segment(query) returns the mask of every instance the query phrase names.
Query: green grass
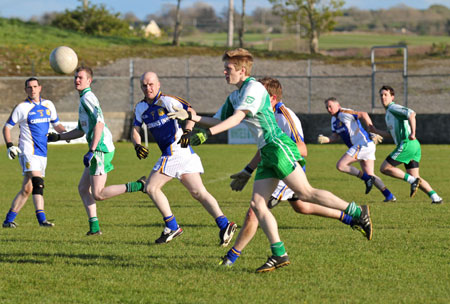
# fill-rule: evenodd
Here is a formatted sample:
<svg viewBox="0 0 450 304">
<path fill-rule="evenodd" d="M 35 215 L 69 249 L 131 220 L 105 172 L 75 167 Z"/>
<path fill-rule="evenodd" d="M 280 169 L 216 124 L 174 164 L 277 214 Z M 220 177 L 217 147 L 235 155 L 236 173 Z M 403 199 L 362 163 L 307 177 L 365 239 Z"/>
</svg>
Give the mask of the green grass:
<svg viewBox="0 0 450 304">
<path fill-rule="evenodd" d="M 218 230 L 213 220 L 175 179 L 164 188 L 179 223 L 186 231 L 181 237 L 166 245 L 153 245 L 163 228 L 161 215 L 147 196 L 141 193 L 127 194 L 98 203 L 99 218 L 104 234 L 100 237 L 85 237 L 88 228 L 87 217 L 77 192 L 77 185 L 82 169 L 82 156 L 87 148 L 83 145 L 51 146 L 45 181 L 46 216 L 57 224 L 54 229 L 39 228 L 35 219 L 33 204 L 29 201 L 17 217 L 18 229 L 0 229 L 0 303 L 194 303 L 336 303 L 446 303 L 450 297 L 450 204 L 448 146 L 424 145 L 421 173 L 446 201 L 442 206 L 432 206 L 426 194 L 420 193 L 413 199 L 409 199 L 409 186 L 403 181 L 382 177 L 399 201 L 393 204 L 382 203 L 383 196 L 375 189 L 366 197 L 363 182 L 337 171 L 334 165 L 345 150 L 343 145 L 318 146 L 310 144 L 307 171 L 311 185 L 330 190 L 345 199 L 370 204 L 374 227 L 374 239 L 369 242 L 358 233 L 335 220 L 295 214 L 286 202 L 272 210 L 278 221 L 280 234 L 291 257 L 292 265 L 267 274 L 255 274 L 254 270 L 262 264 L 270 253 L 268 241 L 260 230 L 232 269 L 223 269 L 217 266 L 220 257 L 227 251 L 218 247 Z M 229 190 L 229 175 L 240 170 L 252 156 L 255 146 L 205 145 L 197 148 L 206 172 L 203 176 L 205 186 L 218 200 L 225 214 L 240 225 L 248 207 L 251 189 L 248 185 L 241 194 Z M 119 143 L 114 161 L 116 169 L 108 175 L 108 185 L 129 181 L 149 172 L 159 155 L 157 147 L 151 143 L 149 160 L 138 160 L 130 143 Z M 1 199 L 2 221 L 22 181 L 18 163 L 2 156 L 0 163 L 2 170 Z M 377 167 L 394 146 L 380 145 L 377 152 Z"/>
</svg>

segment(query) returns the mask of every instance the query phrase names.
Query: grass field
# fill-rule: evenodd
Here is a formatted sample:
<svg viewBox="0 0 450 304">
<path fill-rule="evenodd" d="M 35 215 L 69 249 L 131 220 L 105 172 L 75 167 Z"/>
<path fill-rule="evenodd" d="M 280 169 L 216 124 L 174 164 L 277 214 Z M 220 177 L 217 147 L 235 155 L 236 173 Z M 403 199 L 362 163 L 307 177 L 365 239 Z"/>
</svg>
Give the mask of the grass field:
<svg viewBox="0 0 450 304">
<path fill-rule="evenodd" d="M 413 199 L 409 198 L 409 186 L 405 182 L 384 177 L 385 182 L 398 199 L 397 203 L 382 203 L 383 196 L 375 189 L 366 197 L 363 182 L 337 171 L 334 165 L 345 150 L 343 145 L 318 146 L 310 144 L 307 171 L 311 185 L 330 190 L 345 199 L 370 205 L 374 227 L 374 238 L 369 242 L 359 233 L 334 220 L 295 214 L 286 202 L 272 210 L 293 264 L 272 273 L 255 274 L 254 270 L 264 263 L 270 252 L 268 243 L 261 230 L 245 250 L 233 268 L 225 269 L 218 267 L 219 258 L 227 252 L 218 246 L 218 230 L 214 221 L 176 180 L 164 187 L 178 222 L 186 231 L 181 237 L 166 245 L 153 245 L 163 228 L 162 218 L 148 197 L 141 193 L 126 194 L 98 204 L 100 224 L 104 233 L 101 237 L 85 237 L 88 228 L 87 217 L 77 192 L 77 185 L 82 169 L 82 158 L 86 145 L 51 146 L 45 182 L 46 216 L 57 225 L 52 229 L 38 228 L 30 200 L 17 217 L 18 229 L 0 229 L 0 303 L 337 303 L 448 303 L 450 296 L 450 207 L 449 146 L 424 145 L 421 173 L 444 199 L 445 204 L 437 206 L 431 205 L 428 197 L 421 192 Z M 205 145 L 196 149 L 202 160 L 206 171 L 203 177 L 205 185 L 217 199 L 227 217 L 241 225 L 248 205 L 252 187 L 247 187 L 241 194 L 229 191 L 229 175 L 241 169 L 255 152 L 255 146 Z M 133 180 L 150 171 L 159 154 L 157 147 L 152 143 L 150 159 L 138 161 L 130 143 L 119 143 L 114 161 L 116 168 L 108 177 L 109 185 Z M 2 221 L 22 181 L 18 161 L 10 161 L 3 155 L 0 159 L 2 171 L 0 214 Z M 380 145 L 377 152 L 377 167 L 394 146 Z"/>
</svg>

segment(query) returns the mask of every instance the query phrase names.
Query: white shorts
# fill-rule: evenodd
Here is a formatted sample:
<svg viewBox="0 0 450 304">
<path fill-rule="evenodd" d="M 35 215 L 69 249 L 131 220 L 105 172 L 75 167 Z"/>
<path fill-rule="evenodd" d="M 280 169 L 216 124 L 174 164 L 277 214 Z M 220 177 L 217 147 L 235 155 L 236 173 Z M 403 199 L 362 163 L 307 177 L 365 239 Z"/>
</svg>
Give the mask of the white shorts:
<svg viewBox="0 0 450 304">
<path fill-rule="evenodd" d="M 376 148 L 374 142 L 370 142 L 366 145 L 355 145 L 349 148 L 346 154 L 358 160 L 375 160 L 375 154 Z"/>
<path fill-rule="evenodd" d="M 277 186 L 277 187 L 273 193 L 272 196 L 278 200 L 287 200 L 291 198 L 294 194 L 294 193 L 284 182 L 280 180 Z"/>
<path fill-rule="evenodd" d="M 154 171 L 158 171 L 168 176 L 180 179 L 183 174 L 192 173 L 203 173 L 204 171 L 200 158 L 197 154 L 190 152 L 190 149 L 185 149 L 190 153 L 176 153 L 175 155 L 167 156 L 161 156 L 153 168 Z"/>
<path fill-rule="evenodd" d="M 39 156 L 35 155 L 21 154 L 19 156 L 19 161 L 22 167 L 23 173 L 21 174 L 25 175 L 25 172 L 37 171 L 41 171 L 41 176 L 44 177 L 45 175 L 45 171 L 47 163 L 47 157 Z"/>
</svg>

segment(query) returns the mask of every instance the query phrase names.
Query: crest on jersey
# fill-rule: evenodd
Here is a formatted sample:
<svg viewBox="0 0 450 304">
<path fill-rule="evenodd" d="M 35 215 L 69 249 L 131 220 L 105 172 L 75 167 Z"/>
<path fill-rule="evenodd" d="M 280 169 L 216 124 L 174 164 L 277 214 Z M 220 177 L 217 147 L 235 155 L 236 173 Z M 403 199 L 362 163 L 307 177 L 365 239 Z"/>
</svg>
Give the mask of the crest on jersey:
<svg viewBox="0 0 450 304">
<path fill-rule="evenodd" d="M 27 169 L 30 169 L 31 165 L 30 162 L 26 162 L 25 166 L 26 166 Z"/>
<path fill-rule="evenodd" d="M 158 115 L 160 116 L 164 116 L 165 114 L 165 112 L 163 108 L 159 108 L 161 109 L 158 109 Z"/>
<path fill-rule="evenodd" d="M 251 96 L 247 96 L 245 100 L 245 103 L 250 104 L 254 102 L 255 100 L 255 98 Z"/>
<path fill-rule="evenodd" d="M 49 114 L 51 114 L 49 109 L 46 110 L 46 115 L 49 116 L 51 115 Z"/>
</svg>

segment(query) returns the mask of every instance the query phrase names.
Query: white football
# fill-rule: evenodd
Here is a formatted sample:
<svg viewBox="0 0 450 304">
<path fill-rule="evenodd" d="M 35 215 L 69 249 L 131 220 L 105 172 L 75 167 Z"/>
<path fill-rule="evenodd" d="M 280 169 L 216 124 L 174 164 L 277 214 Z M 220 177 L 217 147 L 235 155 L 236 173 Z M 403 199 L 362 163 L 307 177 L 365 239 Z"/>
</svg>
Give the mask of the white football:
<svg viewBox="0 0 450 304">
<path fill-rule="evenodd" d="M 58 73 L 63 74 L 69 74 L 73 72 L 76 68 L 78 64 L 78 59 L 77 55 L 74 50 L 69 47 L 65 46 L 59 46 L 52 51 L 50 55 L 50 64 L 53 70 Z"/>
</svg>

